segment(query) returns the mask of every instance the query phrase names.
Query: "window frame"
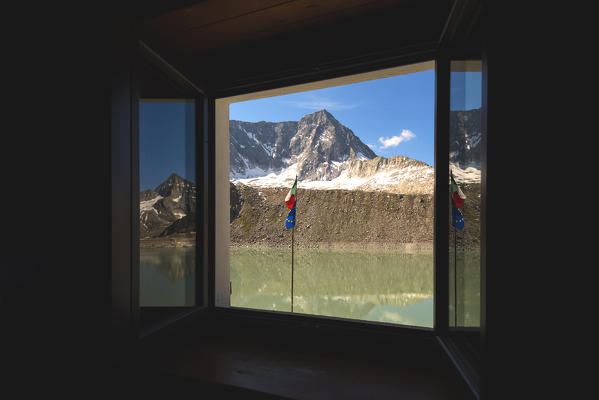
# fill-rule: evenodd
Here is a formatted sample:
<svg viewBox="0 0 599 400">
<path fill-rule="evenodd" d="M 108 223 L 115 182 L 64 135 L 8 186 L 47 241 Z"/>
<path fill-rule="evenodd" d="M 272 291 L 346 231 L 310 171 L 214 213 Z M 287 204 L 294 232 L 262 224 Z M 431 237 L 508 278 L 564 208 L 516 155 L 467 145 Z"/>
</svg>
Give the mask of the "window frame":
<svg viewBox="0 0 599 400">
<path fill-rule="evenodd" d="M 446 52 L 447 56 L 447 108 L 449 117 L 451 80 L 451 61 L 481 60 L 482 67 L 481 90 L 481 131 L 482 135 L 481 142 L 481 166 L 480 221 L 480 321 L 479 327 L 461 326 L 449 326 L 449 261 L 447 257 L 447 305 L 446 312 L 448 325 L 446 330 L 437 334 L 436 339 L 449 357 L 469 387 L 478 396 L 480 392 L 481 380 L 480 372 L 481 368 L 480 358 L 482 350 L 486 320 L 486 246 L 486 208 L 487 200 L 486 196 L 487 174 L 487 109 L 487 65 L 486 54 L 479 49 L 452 48 Z M 471 351 L 465 352 L 463 346 L 465 342 L 469 347 L 478 349 L 478 360 L 473 360 Z M 446 223 L 447 231 L 444 237 L 449 239 L 449 224 Z M 447 136 L 449 140 L 449 118 L 447 124 Z M 446 199 L 449 195 L 449 185 L 445 184 L 448 192 Z M 449 154 L 449 142 L 448 142 L 447 154 Z M 447 204 L 445 208 L 449 215 Z M 448 158 L 445 165 L 449 165 Z M 450 220 L 447 215 L 446 221 Z M 450 179 L 447 176 L 446 182 Z"/>
<path fill-rule="evenodd" d="M 139 182 L 138 136 L 137 117 L 138 88 L 133 73 L 134 91 L 132 98 L 132 189 L 131 197 L 132 233 L 131 247 L 132 261 L 132 305 L 134 325 L 141 339 L 178 321 L 189 317 L 208 314 L 219 317 L 250 321 L 262 326 L 273 324 L 284 327 L 302 326 L 318 329 L 324 327 L 338 332 L 350 331 L 361 332 L 373 336 L 390 334 L 423 337 L 445 337 L 462 333 L 457 330 L 449 328 L 449 269 L 447 253 L 448 235 L 448 211 L 445 202 L 440 206 L 437 199 L 446 199 L 449 195 L 448 185 L 440 183 L 449 180 L 448 172 L 435 167 L 435 231 L 433 240 L 434 256 L 434 311 L 432 328 L 287 312 L 216 306 L 215 233 L 215 196 L 206 195 L 215 191 L 216 131 L 216 100 L 223 98 L 335 78 L 424 62 L 434 62 L 435 78 L 435 165 L 448 165 L 449 155 L 449 97 L 450 61 L 470 57 L 482 58 L 479 51 L 460 52 L 443 50 L 436 47 L 424 48 L 415 53 L 381 58 L 355 64 L 348 63 L 343 66 L 329 69 L 316 69 L 311 73 L 274 79 L 262 78 L 236 86 L 232 85 L 202 90 L 140 40 L 137 58 L 152 63 L 170 80 L 176 82 L 196 94 L 196 173 L 198 187 L 203 189 L 197 203 L 199 208 L 197 224 L 196 248 L 200 249 L 201 258 L 196 265 L 196 306 L 162 321 L 150 329 L 143 330 L 140 325 L 139 288 Z M 481 253 L 484 247 L 485 218 L 481 215 Z M 484 288 L 481 284 L 481 325 L 484 312 Z M 483 164 L 481 175 L 481 184 L 486 185 L 486 169 Z M 466 329 L 462 334 L 469 336 L 473 335 L 472 329 Z M 487 105 L 483 97 L 483 113 Z"/>
<path fill-rule="evenodd" d="M 265 321 L 273 323 L 291 326 L 299 325 L 317 328 L 325 326 L 330 329 L 353 330 L 374 333 L 433 335 L 447 335 L 449 330 L 449 276 L 447 250 L 449 228 L 447 224 L 449 216 L 445 202 L 449 195 L 448 185 L 439 183 L 448 181 L 449 175 L 445 168 L 438 174 L 439 169 L 435 167 L 435 190 L 434 195 L 435 203 L 435 216 L 433 240 L 434 279 L 433 288 L 433 328 L 427 327 L 404 325 L 373 321 L 358 320 L 326 316 L 225 306 L 214 306 L 215 312 L 224 316 Z M 412 55 L 393 60 L 375 61 L 366 65 L 359 66 L 351 65 L 328 72 L 316 72 L 310 79 L 304 75 L 268 82 L 256 82 L 252 85 L 246 85 L 242 88 L 217 90 L 214 100 L 250 94 L 266 90 L 277 89 L 324 80 L 341 78 L 360 73 L 369 73 L 388 68 L 405 67 L 418 63 L 433 62 L 435 74 L 435 147 L 434 151 L 435 165 L 448 165 L 449 159 L 449 56 L 444 52 L 436 51 L 432 53 L 426 52 L 419 56 Z M 446 215 L 439 216 L 438 210 L 443 210 Z M 211 269 L 216 269 L 216 265 L 212 262 Z M 442 198 L 442 206 L 436 203 Z M 438 236 L 445 239 L 437 240 Z M 211 283 L 215 285 L 214 278 Z M 215 120 L 219 117 L 215 114 Z M 438 94 L 443 92 L 444 96 Z"/>
<path fill-rule="evenodd" d="M 466 49 L 440 45 L 421 49 L 417 53 L 374 59 L 368 62 L 354 64 L 348 63 L 341 67 L 322 70 L 315 68 L 313 72 L 273 79 L 264 78 L 242 84 L 215 89 L 212 101 L 221 98 L 346 76 L 353 74 L 429 61 L 435 62 L 435 120 L 434 157 L 436 166 L 449 166 L 449 133 L 451 61 L 465 59 L 482 59 L 482 105 L 481 206 L 480 224 L 481 244 L 480 327 L 449 327 L 449 211 L 447 205 L 450 193 L 448 168 L 435 168 L 433 256 L 434 262 L 434 295 L 433 328 L 411 326 L 287 312 L 212 306 L 217 317 L 222 321 L 230 320 L 269 331 L 273 326 L 282 329 L 301 329 L 314 332 L 332 332 L 336 334 L 355 334 L 365 338 L 385 340 L 384 338 L 425 340 L 431 338 L 436 340 L 451 360 L 474 393 L 480 393 L 480 365 L 475 365 L 457 345 L 457 341 L 466 341 L 480 347 L 484 339 L 486 324 L 486 252 L 487 136 L 487 84 L 488 78 L 486 54 L 477 48 Z M 215 297 L 214 261 L 211 266 L 212 302 Z M 215 135 L 215 126 L 212 120 L 211 130 Z M 212 247 L 212 260 L 214 260 L 214 245 Z M 217 118 L 213 110 L 212 117 Z"/>
<path fill-rule="evenodd" d="M 207 245 L 209 236 L 208 226 L 210 218 L 208 193 L 210 166 L 206 156 L 210 153 L 210 130 L 207 124 L 209 117 L 207 93 L 186 77 L 143 42 L 139 41 L 136 48 L 132 72 L 132 89 L 133 93 L 131 108 L 132 112 L 131 127 L 131 237 L 131 299 L 134 325 L 139 338 L 145 338 L 179 321 L 205 313 L 210 308 L 209 295 L 209 261 L 210 251 Z M 140 251 L 139 222 L 140 216 L 139 203 L 140 177 L 139 154 L 139 124 L 140 80 L 138 72 L 142 68 L 149 68 L 160 78 L 187 98 L 194 100 L 195 136 L 194 144 L 196 187 L 196 232 L 195 249 L 196 249 L 194 306 L 182 307 L 140 307 Z M 151 319 L 150 323 L 144 323 L 143 318 Z"/>
<path fill-rule="evenodd" d="M 481 209 L 480 222 L 480 257 L 481 263 L 480 267 L 481 279 L 482 281 L 483 255 L 483 247 L 485 242 L 483 239 L 484 235 L 483 231 L 485 224 L 483 221 L 483 213 L 482 206 L 485 201 L 483 194 L 483 179 L 486 183 L 486 170 L 483 166 L 483 159 L 486 159 L 486 126 L 483 118 L 481 115 L 481 127 L 482 131 L 481 144 L 482 148 L 481 155 L 481 201 L 480 205 Z M 448 333 L 452 336 L 458 338 L 471 338 L 480 333 L 483 315 L 482 314 L 483 305 L 482 284 L 481 281 L 480 291 L 481 289 L 480 306 L 480 323 L 478 327 L 474 326 L 454 326 L 448 325 Z M 472 50 L 454 50 L 451 54 L 448 66 L 450 75 L 451 73 L 451 62 L 456 61 L 460 61 L 481 60 L 481 73 L 484 66 L 483 56 L 480 51 Z M 484 89 L 485 85 L 483 76 L 481 84 L 482 93 L 481 94 L 481 111 L 484 116 L 486 106 L 482 101 L 484 97 Z M 451 106 L 449 97 L 448 107 Z M 449 76 L 449 83 L 451 86 L 451 79 Z M 449 273 L 449 264 L 448 266 L 448 275 Z M 449 127 L 448 129 L 448 137 L 449 135 Z"/>
<path fill-rule="evenodd" d="M 384 52 L 375 52 L 354 58 L 338 56 L 328 59 L 313 57 L 312 71 L 307 64 L 299 68 L 301 72 L 285 70 L 260 76 L 251 76 L 228 82 L 210 82 L 210 76 L 200 76 L 201 80 L 210 83 L 200 89 L 143 43 L 137 41 L 139 34 L 125 18 L 116 18 L 112 30 L 111 60 L 110 143 L 111 192 L 110 196 L 111 244 L 112 360 L 122 359 L 139 343 L 147 342 L 160 333 L 177 329 L 192 316 L 210 317 L 216 323 L 224 321 L 219 316 L 254 322 L 254 326 L 267 330 L 274 325 L 309 328 L 318 332 L 324 327 L 335 334 L 350 330 L 360 333 L 362 338 L 377 339 L 387 334 L 394 340 L 405 337 L 442 339 L 436 317 L 432 331 L 417 330 L 401 325 L 383 326 L 358 320 L 337 320 L 333 318 L 277 312 L 274 316 L 267 311 L 217 308 L 214 303 L 214 197 L 204 195 L 198 222 L 202 232 L 202 271 L 196 271 L 197 276 L 202 275 L 203 303 L 188 314 L 164 322 L 151 331 L 141 332 L 139 324 L 139 258 L 135 256 L 139 249 L 139 231 L 135 229 L 139 222 L 139 186 L 132 169 L 139 166 L 136 153 L 138 136 L 135 82 L 135 66 L 141 46 L 169 70 L 173 78 L 189 81 L 202 96 L 203 102 L 196 101 L 196 129 L 202 129 L 196 141 L 204 170 L 196 176 L 203 178 L 204 193 L 213 193 L 215 154 L 214 142 L 215 128 L 215 98 L 337 77 L 345 75 L 428 60 L 440 60 L 448 54 L 454 59 L 463 49 L 449 48 L 444 29 L 439 39 L 390 49 Z M 481 324 L 478 336 L 485 343 L 487 332 L 487 229 L 487 137 L 489 116 L 488 105 L 488 43 L 475 44 L 474 53 L 483 60 L 482 96 L 483 126 L 481 173 Z M 449 20 L 463 20 L 460 13 L 456 18 L 452 9 Z M 199 156 L 196 160 L 196 169 L 200 160 Z M 442 313 L 449 315 L 446 307 Z"/>
</svg>

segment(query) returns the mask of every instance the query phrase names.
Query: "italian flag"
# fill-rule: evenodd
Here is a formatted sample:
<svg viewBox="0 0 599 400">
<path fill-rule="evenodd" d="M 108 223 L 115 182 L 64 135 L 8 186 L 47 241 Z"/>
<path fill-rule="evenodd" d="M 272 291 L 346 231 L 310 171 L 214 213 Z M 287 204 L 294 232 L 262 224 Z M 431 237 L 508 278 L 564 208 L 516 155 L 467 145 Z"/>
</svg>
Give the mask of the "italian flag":
<svg viewBox="0 0 599 400">
<path fill-rule="evenodd" d="M 288 193 L 285 199 L 285 203 L 288 208 L 292 209 L 295 203 L 296 198 L 297 178 L 297 176 L 292 187 Z"/>
<path fill-rule="evenodd" d="M 466 198 L 466 197 L 457 184 L 454 179 L 453 174 L 453 173 L 450 174 L 452 186 L 452 197 L 456 207 L 460 209 L 463 205 Z"/>
</svg>

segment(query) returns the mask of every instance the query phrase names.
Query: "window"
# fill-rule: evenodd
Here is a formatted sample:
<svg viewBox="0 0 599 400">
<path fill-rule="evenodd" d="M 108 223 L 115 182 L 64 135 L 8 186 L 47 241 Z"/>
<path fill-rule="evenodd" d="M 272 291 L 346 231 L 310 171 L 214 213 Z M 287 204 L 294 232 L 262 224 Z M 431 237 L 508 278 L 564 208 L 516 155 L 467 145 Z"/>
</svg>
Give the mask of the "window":
<svg viewBox="0 0 599 400">
<path fill-rule="evenodd" d="M 216 305 L 308 314 L 433 328 L 433 281 L 434 100 L 435 86 L 433 61 L 285 88 L 216 100 L 216 154 L 223 155 L 216 160 Z M 284 202 L 297 177 L 295 226 L 287 229 L 285 222 L 291 210 Z"/>
<path fill-rule="evenodd" d="M 140 159 L 140 303 L 141 307 L 154 306 L 195 306 L 195 260 L 196 228 L 195 214 L 196 206 L 194 153 L 187 150 L 194 149 L 194 99 L 145 99 L 141 98 L 139 106 Z"/>
<path fill-rule="evenodd" d="M 481 191 L 481 144 L 482 134 L 481 109 L 482 93 L 481 89 L 482 77 L 482 62 L 478 60 L 451 61 L 450 68 L 450 116 L 449 135 L 450 201 L 449 258 L 450 290 L 450 311 L 449 325 L 455 327 L 480 327 L 480 213 Z"/>
<path fill-rule="evenodd" d="M 199 194 L 196 176 L 196 103 L 199 95 L 171 79 L 153 63 L 140 62 L 138 72 L 139 100 L 137 108 L 139 171 L 139 303 L 141 310 L 141 323 L 146 326 L 164 318 L 199 305 L 198 268 L 199 263 L 197 226 Z"/>
</svg>

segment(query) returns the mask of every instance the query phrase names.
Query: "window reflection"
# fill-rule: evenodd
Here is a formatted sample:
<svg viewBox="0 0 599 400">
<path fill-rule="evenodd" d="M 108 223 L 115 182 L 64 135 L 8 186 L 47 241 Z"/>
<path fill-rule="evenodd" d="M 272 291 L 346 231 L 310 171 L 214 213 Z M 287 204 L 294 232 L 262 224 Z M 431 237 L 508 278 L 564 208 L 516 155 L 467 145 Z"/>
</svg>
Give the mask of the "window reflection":
<svg viewBox="0 0 599 400">
<path fill-rule="evenodd" d="M 196 197 L 194 144 L 195 128 L 195 100 L 170 98 L 146 99 L 141 100 L 139 106 L 140 192 L 140 307 L 175 307 L 195 305 L 196 233 Z"/>
<path fill-rule="evenodd" d="M 449 144 L 450 194 L 449 205 L 450 209 L 449 250 L 450 285 L 450 325 L 457 327 L 480 327 L 480 216 L 481 172 L 481 140 L 482 136 L 481 109 L 482 94 L 481 90 L 482 76 L 482 64 L 480 60 L 451 61 L 450 111 Z"/>
</svg>

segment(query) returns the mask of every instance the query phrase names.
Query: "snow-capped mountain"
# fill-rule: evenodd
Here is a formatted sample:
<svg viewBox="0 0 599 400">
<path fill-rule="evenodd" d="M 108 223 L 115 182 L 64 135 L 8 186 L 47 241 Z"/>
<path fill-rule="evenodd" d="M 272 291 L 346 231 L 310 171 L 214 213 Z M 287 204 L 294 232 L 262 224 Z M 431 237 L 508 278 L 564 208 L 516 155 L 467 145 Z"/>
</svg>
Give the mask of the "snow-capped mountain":
<svg viewBox="0 0 599 400">
<path fill-rule="evenodd" d="M 191 229 L 195 232 L 194 221 L 194 217 L 196 206 L 195 186 L 192 182 L 188 181 L 173 173 L 162 183 L 154 189 L 145 190 L 140 193 L 140 237 L 145 237 L 163 235 L 169 234 L 175 232 L 185 232 Z"/>
<path fill-rule="evenodd" d="M 254 123 L 230 120 L 230 178 L 233 182 L 258 187 L 290 187 L 296 175 L 303 189 L 337 189 L 370 191 L 375 190 L 406 194 L 423 193 L 433 193 L 434 183 L 434 168 L 423 162 L 403 156 L 379 157 L 349 129 L 341 124 L 326 109 L 304 116 L 300 121 Z M 450 165 L 457 181 L 471 183 L 480 182 L 480 109 L 465 111 L 452 111 L 450 119 L 452 136 L 450 146 Z"/>
<path fill-rule="evenodd" d="M 359 159 L 372 159 L 377 155 L 349 129 L 336 120 L 330 112 L 323 110 L 306 115 L 300 121 L 276 122 L 260 122 L 254 123 L 230 120 L 230 179 L 254 178 L 272 173 L 279 174 L 291 166 L 295 166 L 294 170 L 298 175 L 298 180 L 309 181 L 331 180 L 339 176 L 341 172 L 338 165 L 349 159 L 352 151 Z"/>
</svg>

